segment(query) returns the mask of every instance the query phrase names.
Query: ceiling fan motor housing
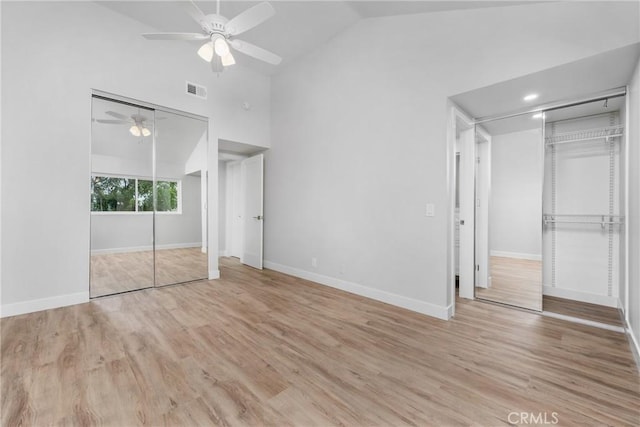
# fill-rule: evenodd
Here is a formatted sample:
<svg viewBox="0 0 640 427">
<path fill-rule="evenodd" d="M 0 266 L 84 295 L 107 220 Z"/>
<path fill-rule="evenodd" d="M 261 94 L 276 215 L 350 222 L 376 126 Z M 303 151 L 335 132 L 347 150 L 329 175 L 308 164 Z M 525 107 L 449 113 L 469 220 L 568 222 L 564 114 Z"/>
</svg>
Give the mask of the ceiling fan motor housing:
<svg viewBox="0 0 640 427">
<path fill-rule="evenodd" d="M 210 35 L 217 34 L 226 35 L 226 30 L 225 26 L 228 21 L 228 19 L 222 16 L 215 14 L 211 14 L 206 16 L 206 20 L 201 21 L 200 24 L 203 30 Z"/>
</svg>

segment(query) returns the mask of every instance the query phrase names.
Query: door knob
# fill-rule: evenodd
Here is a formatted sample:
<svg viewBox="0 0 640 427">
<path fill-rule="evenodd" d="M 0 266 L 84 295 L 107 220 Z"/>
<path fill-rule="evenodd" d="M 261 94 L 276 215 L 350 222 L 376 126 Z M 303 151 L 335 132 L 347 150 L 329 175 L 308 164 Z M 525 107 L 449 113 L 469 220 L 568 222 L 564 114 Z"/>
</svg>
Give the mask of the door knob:
<svg viewBox="0 0 640 427">
<path fill-rule="evenodd" d="M 262 220 L 264 218 L 260 215 L 256 216 L 253 217 L 253 218 L 258 220 Z"/>
<path fill-rule="evenodd" d="M 465 221 L 464 220 L 460 220 L 459 223 L 460 225 L 464 225 Z"/>
</svg>

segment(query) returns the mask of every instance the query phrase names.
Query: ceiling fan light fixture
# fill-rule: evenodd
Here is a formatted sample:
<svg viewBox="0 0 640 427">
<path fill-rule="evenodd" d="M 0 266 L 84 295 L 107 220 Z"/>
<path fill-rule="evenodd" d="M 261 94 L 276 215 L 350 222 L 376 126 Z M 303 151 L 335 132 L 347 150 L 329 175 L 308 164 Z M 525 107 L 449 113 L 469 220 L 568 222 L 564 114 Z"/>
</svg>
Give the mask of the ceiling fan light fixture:
<svg viewBox="0 0 640 427">
<path fill-rule="evenodd" d="M 144 137 L 148 137 L 151 133 L 149 129 L 145 127 L 143 127 L 141 132 Z"/>
<path fill-rule="evenodd" d="M 226 67 L 227 66 L 233 65 L 235 64 L 235 60 L 232 54 L 230 53 L 229 53 L 226 55 L 221 57 L 221 59 L 222 65 Z"/>
<path fill-rule="evenodd" d="M 214 51 L 213 43 L 211 42 L 207 42 L 200 47 L 197 53 L 204 60 L 210 63 L 213 57 Z"/>
<path fill-rule="evenodd" d="M 214 44 L 214 49 L 216 54 L 222 58 L 223 58 L 229 54 L 230 50 L 229 46 L 224 37 L 220 36 L 215 39 Z"/>
<path fill-rule="evenodd" d="M 138 137 L 141 135 L 141 131 L 139 127 L 137 125 L 133 125 L 129 130 L 129 131 L 133 136 Z"/>
</svg>

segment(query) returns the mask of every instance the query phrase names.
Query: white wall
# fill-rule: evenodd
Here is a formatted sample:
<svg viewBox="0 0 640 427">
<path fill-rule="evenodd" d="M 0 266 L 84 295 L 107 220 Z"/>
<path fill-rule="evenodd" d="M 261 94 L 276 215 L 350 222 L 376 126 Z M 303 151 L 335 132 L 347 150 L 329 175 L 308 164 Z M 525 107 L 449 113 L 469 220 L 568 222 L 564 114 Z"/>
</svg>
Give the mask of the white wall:
<svg viewBox="0 0 640 427">
<path fill-rule="evenodd" d="M 226 189 L 227 185 L 226 175 L 227 177 L 226 162 L 222 161 L 219 161 L 218 166 L 218 182 L 219 188 L 218 192 L 219 198 L 219 203 L 218 207 L 219 211 L 219 251 L 221 256 L 226 255 L 226 243 L 227 235 L 226 237 L 227 221 L 227 193 Z"/>
<path fill-rule="evenodd" d="M 490 251 L 492 255 L 541 260 L 542 242 L 541 228 L 543 169 L 541 129 L 525 131 L 493 136 L 491 150 L 491 185 L 489 221 L 489 239 Z"/>
<path fill-rule="evenodd" d="M 217 201 L 217 137 L 264 146 L 269 146 L 269 79 L 239 66 L 218 77 L 212 74 L 208 65 L 198 58 L 188 44 L 152 42 L 143 39 L 139 34 L 156 30 L 91 2 L 2 2 L 2 150 L 2 245 L 13 249 L 2 254 L 2 293 L 3 315 L 83 301 L 88 298 L 89 280 L 89 195 L 91 116 L 91 88 L 209 117 L 209 199 L 214 206 Z M 207 84 L 210 98 L 206 101 L 184 94 L 185 80 Z M 210 277 L 218 275 L 217 244 L 209 253 Z M 209 224 L 217 224 L 218 209 L 209 209 Z M 209 241 L 217 242 L 217 227 L 209 227 Z M 243 101 L 249 101 L 254 108 L 246 112 L 240 108 Z"/>
<path fill-rule="evenodd" d="M 265 205 L 265 265 L 440 317 L 447 317 L 452 300 L 448 287 L 448 210 L 446 124 L 446 101 L 449 96 L 572 61 L 638 41 L 637 3 L 556 2 L 495 9 L 469 10 L 363 20 L 284 69 L 272 79 L 272 147 L 266 154 Z M 425 203 L 435 203 L 435 217 L 425 217 Z M 311 257 L 318 258 L 317 268 L 311 267 Z"/>
<path fill-rule="evenodd" d="M 628 124 L 629 142 L 629 183 L 628 195 L 629 214 L 626 220 L 629 234 L 629 257 L 628 276 L 629 286 L 628 301 L 629 309 L 627 315 L 629 326 L 631 327 L 637 350 L 640 354 L 640 221 L 640 61 L 634 72 L 629 88 L 629 108 L 628 115 L 630 119 Z"/>
</svg>

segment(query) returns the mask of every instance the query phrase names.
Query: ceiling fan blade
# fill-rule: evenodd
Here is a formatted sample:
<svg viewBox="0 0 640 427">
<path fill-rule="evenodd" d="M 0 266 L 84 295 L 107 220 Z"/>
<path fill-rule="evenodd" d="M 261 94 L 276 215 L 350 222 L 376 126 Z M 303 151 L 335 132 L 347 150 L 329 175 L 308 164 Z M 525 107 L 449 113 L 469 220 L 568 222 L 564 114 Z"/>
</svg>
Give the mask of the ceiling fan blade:
<svg viewBox="0 0 640 427">
<path fill-rule="evenodd" d="M 128 124 L 131 122 L 123 120 L 118 120 L 100 119 L 96 119 L 95 121 L 99 123 L 110 124 Z"/>
<path fill-rule="evenodd" d="M 281 57 L 271 52 L 247 42 L 240 40 L 235 39 L 230 41 L 230 45 L 236 50 L 247 55 L 274 65 L 278 65 L 282 61 Z"/>
<path fill-rule="evenodd" d="M 202 11 L 192 0 L 187 1 L 182 3 L 184 8 L 187 12 L 198 24 L 202 25 L 201 23 L 205 20 L 206 16 Z"/>
<path fill-rule="evenodd" d="M 225 26 L 226 31 L 231 35 L 237 35 L 249 30 L 249 29 L 253 28 L 271 17 L 276 13 L 272 5 L 267 2 L 263 2 L 246 10 L 230 20 Z"/>
<path fill-rule="evenodd" d="M 105 114 L 106 114 L 124 121 L 131 121 L 130 117 L 127 116 L 123 114 L 112 111 L 106 111 Z"/>
<path fill-rule="evenodd" d="M 209 39 L 209 36 L 199 33 L 146 33 L 141 35 L 148 40 L 177 40 L 196 41 Z"/>
<path fill-rule="evenodd" d="M 213 55 L 213 57 L 211 61 L 211 68 L 214 73 L 220 73 L 223 71 L 224 67 L 222 63 L 221 57 L 217 55 Z"/>
</svg>

